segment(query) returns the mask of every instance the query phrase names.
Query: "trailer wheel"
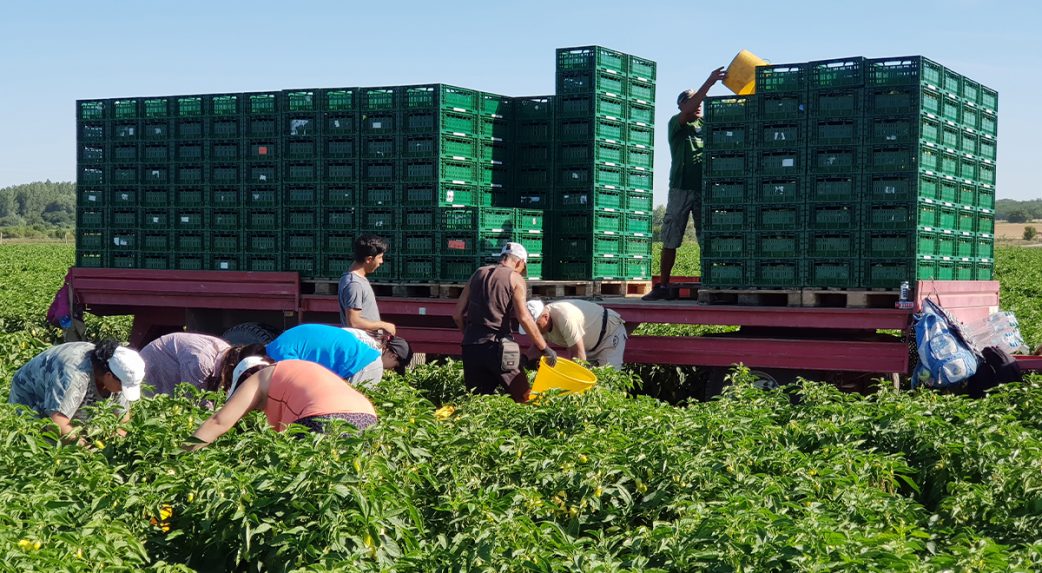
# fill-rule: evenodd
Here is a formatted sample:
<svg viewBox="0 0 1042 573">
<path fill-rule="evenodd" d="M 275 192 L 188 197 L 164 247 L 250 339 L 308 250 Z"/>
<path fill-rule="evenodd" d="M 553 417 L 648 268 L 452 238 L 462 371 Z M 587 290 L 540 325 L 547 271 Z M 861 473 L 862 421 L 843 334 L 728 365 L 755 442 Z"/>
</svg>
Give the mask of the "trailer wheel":
<svg viewBox="0 0 1042 573">
<path fill-rule="evenodd" d="M 796 371 L 780 369 L 753 369 L 749 372 L 754 378 L 753 385 L 764 390 L 775 390 L 795 381 L 800 374 Z M 705 400 L 709 400 L 721 394 L 726 386 L 731 384 L 726 378 L 732 369 L 726 368 L 711 368 L 705 383 Z"/>
<path fill-rule="evenodd" d="M 237 324 L 226 330 L 220 337 L 232 345 L 260 344 L 266 344 L 275 339 L 278 335 L 278 330 L 271 326 L 263 323 L 251 322 Z"/>
</svg>

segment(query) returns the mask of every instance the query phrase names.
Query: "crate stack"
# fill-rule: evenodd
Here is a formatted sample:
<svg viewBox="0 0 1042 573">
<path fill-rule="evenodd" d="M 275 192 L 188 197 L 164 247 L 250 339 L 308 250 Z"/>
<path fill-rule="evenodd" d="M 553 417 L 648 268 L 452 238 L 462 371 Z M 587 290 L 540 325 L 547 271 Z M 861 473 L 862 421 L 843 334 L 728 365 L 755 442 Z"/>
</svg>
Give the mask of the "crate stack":
<svg viewBox="0 0 1042 573">
<path fill-rule="evenodd" d="M 993 266 L 994 201 L 997 92 L 922 57 L 870 59 L 856 58 L 757 67 L 757 92 L 754 96 L 708 98 L 706 104 L 706 171 L 703 219 L 703 283 L 712 288 L 898 288 L 903 280 L 991 279 Z"/>
<path fill-rule="evenodd" d="M 655 80 L 655 66 L 653 62 L 597 46 L 557 49 L 556 95 L 551 118 L 554 123 L 552 182 L 552 227 L 554 234 L 551 277 L 557 279 L 627 279 L 648 280 L 651 274 L 650 257 Z"/>
</svg>

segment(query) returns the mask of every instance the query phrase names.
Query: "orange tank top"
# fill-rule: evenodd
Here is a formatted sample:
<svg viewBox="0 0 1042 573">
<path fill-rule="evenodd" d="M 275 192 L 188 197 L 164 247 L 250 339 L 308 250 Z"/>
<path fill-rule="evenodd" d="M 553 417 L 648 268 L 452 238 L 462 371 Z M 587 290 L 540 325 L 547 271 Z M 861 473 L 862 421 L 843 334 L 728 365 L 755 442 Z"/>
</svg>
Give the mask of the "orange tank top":
<svg viewBox="0 0 1042 573">
<path fill-rule="evenodd" d="M 366 397 L 330 370 L 316 363 L 300 360 L 284 360 L 276 363 L 270 381 L 264 411 L 270 425 L 277 431 L 282 431 L 290 424 L 305 417 L 339 413 L 366 413 L 376 415 L 375 409 Z"/>
</svg>

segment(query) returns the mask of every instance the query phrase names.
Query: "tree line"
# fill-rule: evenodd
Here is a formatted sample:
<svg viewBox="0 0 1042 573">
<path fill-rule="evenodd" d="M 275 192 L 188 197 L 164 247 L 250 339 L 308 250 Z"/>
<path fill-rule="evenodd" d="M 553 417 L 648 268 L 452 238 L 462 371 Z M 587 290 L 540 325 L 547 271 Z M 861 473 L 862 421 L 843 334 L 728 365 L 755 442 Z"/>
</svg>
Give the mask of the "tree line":
<svg viewBox="0 0 1042 573">
<path fill-rule="evenodd" d="M 1011 223 L 1022 223 L 1034 220 L 1042 219 L 1042 199 L 1036 199 L 1024 201 L 1020 201 L 1009 199 L 1001 199 L 996 201 L 995 212 L 996 210 L 996 219 L 1005 220 Z"/>
<path fill-rule="evenodd" d="M 54 182 L 48 181 L 36 182 L 0 188 L 0 232 L 5 237 L 20 237 L 37 238 L 44 237 L 61 238 L 74 229 L 76 218 L 76 185 L 71 182 Z"/>
</svg>

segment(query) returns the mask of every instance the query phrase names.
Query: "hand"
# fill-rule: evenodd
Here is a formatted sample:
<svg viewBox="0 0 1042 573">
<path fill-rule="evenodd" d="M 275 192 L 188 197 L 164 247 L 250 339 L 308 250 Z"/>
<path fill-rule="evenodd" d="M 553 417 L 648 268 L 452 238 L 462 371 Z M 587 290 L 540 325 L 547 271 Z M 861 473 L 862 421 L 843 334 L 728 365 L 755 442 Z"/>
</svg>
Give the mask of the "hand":
<svg viewBox="0 0 1042 573">
<path fill-rule="evenodd" d="M 549 366 L 554 367 L 557 361 L 557 355 L 555 351 L 550 347 L 546 346 L 541 352 L 546 361 Z"/>
<path fill-rule="evenodd" d="M 396 328 L 394 324 L 387 322 L 382 322 L 382 329 L 390 335 L 395 337 L 396 333 Z"/>
<path fill-rule="evenodd" d="M 704 87 L 710 87 L 716 83 L 722 81 L 726 78 L 727 74 L 723 67 L 719 67 L 711 72 L 709 76 L 704 83 Z"/>
</svg>

